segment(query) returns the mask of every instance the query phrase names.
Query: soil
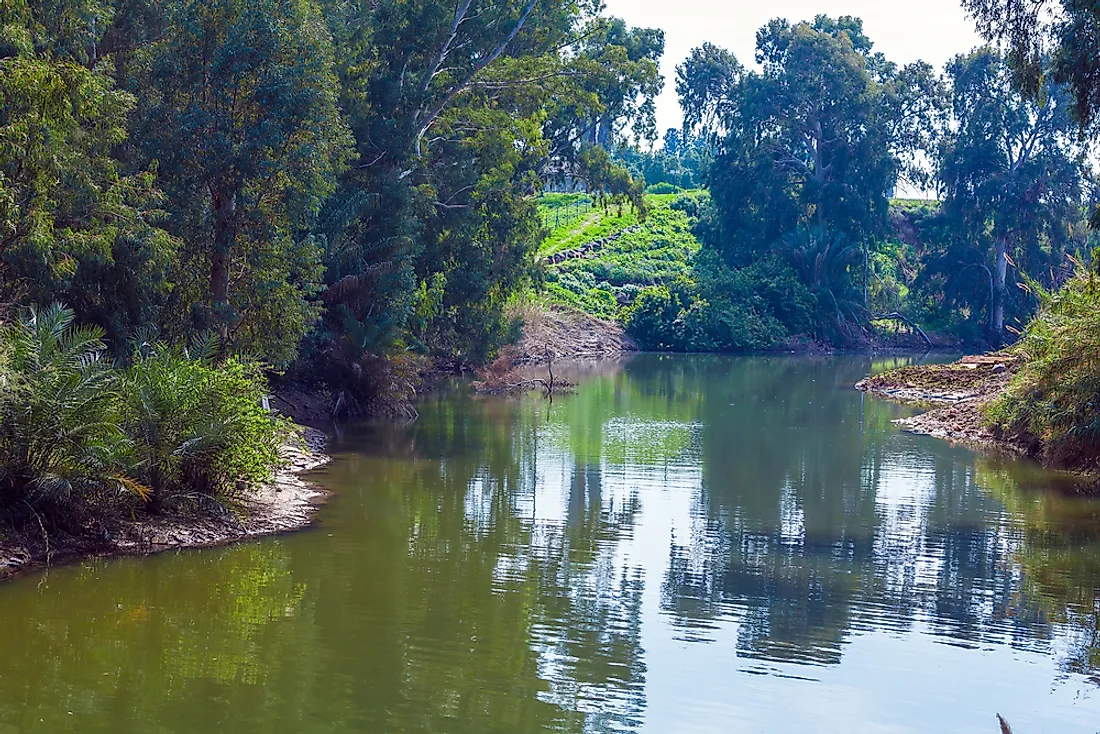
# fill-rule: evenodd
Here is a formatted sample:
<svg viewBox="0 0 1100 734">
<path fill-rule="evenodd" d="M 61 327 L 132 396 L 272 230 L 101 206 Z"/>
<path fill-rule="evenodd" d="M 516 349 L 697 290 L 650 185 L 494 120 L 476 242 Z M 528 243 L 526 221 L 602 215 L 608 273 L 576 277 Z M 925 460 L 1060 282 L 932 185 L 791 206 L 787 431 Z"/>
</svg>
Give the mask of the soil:
<svg viewBox="0 0 1100 734">
<path fill-rule="evenodd" d="M 929 407 L 927 411 L 917 416 L 896 421 L 899 426 L 910 431 L 1001 453 L 1025 455 L 1025 449 L 994 434 L 984 421 L 982 407 L 1005 389 L 1016 366 L 1015 356 L 999 354 L 966 357 L 952 364 L 907 367 L 871 377 L 856 384 L 857 389 L 901 403 Z"/>
<path fill-rule="evenodd" d="M 148 516 L 116 522 L 96 537 L 55 539 L 52 549 L 38 534 L 30 533 L 23 541 L 0 542 L 0 581 L 28 571 L 86 558 L 128 555 L 143 555 L 178 549 L 220 546 L 244 540 L 298 530 L 311 524 L 316 508 L 327 496 L 327 492 L 301 478 L 300 474 L 318 468 L 330 460 L 325 453 L 326 435 L 315 428 L 302 427 L 280 450 L 285 462 L 271 483 L 249 493 L 234 513 L 211 512 L 176 515 Z"/>
<path fill-rule="evenodd" d="M 537 388 L 551 392 L 573 389 L 574 384 L 568 377 L 584 370 L 582 364 L 586 362 L 614 362 L 625 353 L 637 351 L 637 347 L 618 324 L 593 317 L 580 311 L 555 307 L 548 309 L 531 309 L 523 314 L 524 325 L 522 337 L 517 344 L 504 347 L 495 361 L 478 371 L 478 380 L 472 383 L 475 389 L 489 393 L 522 392 Z"/>
</svg>

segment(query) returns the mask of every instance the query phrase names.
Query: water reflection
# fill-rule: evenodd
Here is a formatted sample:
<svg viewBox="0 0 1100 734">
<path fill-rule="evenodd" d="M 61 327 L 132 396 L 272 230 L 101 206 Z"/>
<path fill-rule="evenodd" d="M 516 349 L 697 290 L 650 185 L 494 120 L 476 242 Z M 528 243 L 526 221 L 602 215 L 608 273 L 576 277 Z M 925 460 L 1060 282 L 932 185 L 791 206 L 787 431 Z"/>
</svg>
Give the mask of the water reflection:
<svg viewBox="0 0 1100 734">
<path fill-rule="evenodd" d="M 849 387 L 867 372 L 891 365 L 862 359 L 641 357 L 590 377 L 577 393 L 553 402 L 477 398 L 460 391 L 426 400 L 415 424 L 363 426 L 343 438 L 344 453 L 323 477 L 337 492 L 316 531 L 229 549 L 96 563 L 23 580 L 1 589 L 0 731 L 561 732 L 787 730 L 994 731 L 992 714 L 1000 709 L 1019 731 L 1095 732 L 1100 711 L 1100 503 L 1045 492 L 1051 476 L 896 431 L 890 422 L 905 409 L 864 398 Z"/>
</svg>

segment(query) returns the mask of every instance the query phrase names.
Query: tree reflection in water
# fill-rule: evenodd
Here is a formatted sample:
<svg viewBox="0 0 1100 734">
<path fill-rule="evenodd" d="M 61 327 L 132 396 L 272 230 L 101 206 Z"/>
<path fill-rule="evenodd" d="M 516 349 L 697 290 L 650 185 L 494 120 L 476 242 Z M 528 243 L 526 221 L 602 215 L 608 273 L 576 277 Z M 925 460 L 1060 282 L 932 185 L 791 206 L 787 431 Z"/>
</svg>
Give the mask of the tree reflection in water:
<svg viewBox="0 0 1100 734">
<path fill-rule="evenodd" d="M 749 669 L 806 680 L 843 667 L 855 639 L 880 633 L 932 639 L 958 647 L 1013 650 L 1055 657 L 1062 675 L 1099 678 L 1100 504 L 1041 491 L 1051 478 L 902 433 L 890 424 L 906 410 L 857 395 L 850 386 L 876 365 L 862 358 L 673 358 L 642 355 L 557 400 L 478 398 L 459 391 L 428 398 L 414 424 L 359 426 L 336 445 L 347 449 L 321 479 L 337 491 L 317 530 L 233 548 L 90 564 L 7 585 L 1 598 L 0 721 L 23 731 L 216 731 L 429 733 L 639 731 L 669 699 L 653 679 L 668 683 L 668 642 L 703 655 L 728 644 Z M 739 686 L 738 670 L 716 670 L 720 685 Z"/>
</svg>

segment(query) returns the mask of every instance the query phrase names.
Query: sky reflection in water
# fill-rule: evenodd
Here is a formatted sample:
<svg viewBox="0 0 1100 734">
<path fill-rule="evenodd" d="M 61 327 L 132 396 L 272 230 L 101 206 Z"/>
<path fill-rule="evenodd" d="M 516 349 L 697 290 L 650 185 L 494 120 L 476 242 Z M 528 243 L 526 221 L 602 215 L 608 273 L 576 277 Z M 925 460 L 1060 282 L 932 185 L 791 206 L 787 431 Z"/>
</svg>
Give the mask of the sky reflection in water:
<svg viewBox="0 0 1100 734">
<path fill-rule="evenodd" d="M 890 423 L 906 409 L 865 398 L 850 388 L 866 372 L 887 366 L 864 358 L 675 358 L 642 355 L 585 381 L 577 393 L 554 400 L 477 398 L 460 391 L 426 400 L 415 423 L 359 427 L 342 438 L 340 459 L 319 477 L 338 492 L 314 531 L 235 548 L 93 563 L 19 581 L 1 589 L 0 731 L 575 732 L 729 732 L 734 731 L 995 732 L 998 711 L 1020 732 L 1100 732 L 1100 504 L 1041 492 L 1055 478 L 1016 464 L 984 459 L 932 439 L 900 434 Z"/>
</svg>

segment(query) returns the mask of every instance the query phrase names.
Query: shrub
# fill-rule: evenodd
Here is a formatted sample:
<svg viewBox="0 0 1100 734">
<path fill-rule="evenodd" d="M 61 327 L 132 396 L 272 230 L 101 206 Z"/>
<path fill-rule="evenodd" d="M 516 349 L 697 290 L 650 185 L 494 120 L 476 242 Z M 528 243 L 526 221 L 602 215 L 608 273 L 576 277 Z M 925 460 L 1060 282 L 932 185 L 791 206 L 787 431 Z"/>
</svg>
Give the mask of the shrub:
<svg viewBox="0 0 1100 734">
<path fill-rule="evenodd" d="M 90 503 L 113 491 L 117 494 L 137 487 L 121 473 L 129 445 L 118 425 L 118 375 L 104 359 L 103 331 L 97 328 L 73 326 L 73 312 L 56 305 L 40 312 L 33 309 L 15 323 L 0 330 L 0 347 L 6 367 L 0 378 L 0 509 L 19 517 L 32 515 L 66 525 L 79 518 Z"/>
<path fill-rule="evenodd" d="M 16 524 L 33 519 L 42 524 L 76 532 L 88 519 L 105 516 L 140 499 L 156 510 L 183 499 L 210 500 L 236 486 L 267 480 L 277 463 L 282 426 L 261 407 L 266 384 L 257 365 L 233 360 L 221 364 L 161 345 L 145 345 L 131 366 L 122 370 L 106 361 L 102 330 L 74 325 L 72 311 L 56 305 L 41 312 L 33 311 L 0 333 L 0 511 Z"/>
<path fill-rule="evenodd" d="M 1079 274 L 1058 292 L 1050 295 L 1032 283 L 1032 288 L 1039 293 L 1042 305 L 1039 315 L 1028 325 L 1021 339 L 1012 349 L 1022 364 L 1004 394 L 988 406 L 986 415 L 997 431 L 1023 442 L 1033 454 L 1052 464 L 1077 468 L 1100 468 L 1100 278 L 1092 274 Z"/>
<path fill-rule="evenodd" d="M 660 351 L 683 351 L 682 337 L 676 326 L 676 321 L 682 308 L 680 301 L 666 286 L 643 288 L 638 294 L 633 304 L 624 311 L 622 319 L 625 328 L 643 350 Z"/>
<path fill-rule="evenodd" d="M 220 365 L 211 362 L 209 352 L 193 357 L 184 350 L 157 345 L 147 349 L 122 376 L 122 426 L 131 440 L 133 461 L 130 473 L 150 489 L 150 499 L 153 510 L 184 502 L 199 504 L 230 491 L 240 482 L 255 483 L 270 480 L 273 467 L 279 462 L 280 424 L 261 407 L 266 384 L 256 365 L 232 360 Z"/>
<path fill-rule="evenodd" d="M 646 193 L 659 195 L 664 194 L 675 194 L 680 192 L 681 188 L 678 186 L 668 182 L 659 182 L 646 187 Z"/>
<path fill-rule="evenodd" d="M 706 190 L 695 190 L 682 193 L 672 201 L 670 205 L 673 210 L 683 212 L 694 222 L 702 218 L 712 206 L 710 193 Z"/>
</svg>

